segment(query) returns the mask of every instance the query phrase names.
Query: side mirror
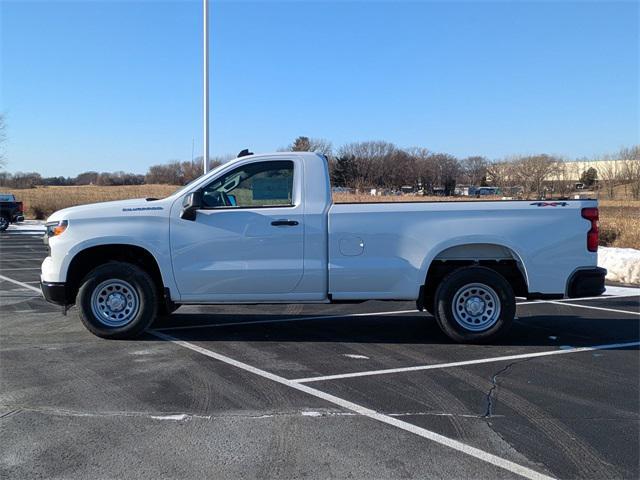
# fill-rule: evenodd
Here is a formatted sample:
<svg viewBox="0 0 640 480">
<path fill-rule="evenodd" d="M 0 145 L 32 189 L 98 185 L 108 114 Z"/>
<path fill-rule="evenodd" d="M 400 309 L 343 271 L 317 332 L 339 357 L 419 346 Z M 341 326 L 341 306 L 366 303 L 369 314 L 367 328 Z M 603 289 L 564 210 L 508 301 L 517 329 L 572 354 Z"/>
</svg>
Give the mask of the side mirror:
<svg viewBox="0 0 640 480">
<path fill-rule="evenodd" d="M 196 219 L 197 210 L 202 207 L 202 191 L 197 191 L 191 193 L 184 197 L 182 211 L 180 217 L 183 219 L 193 221 Z"/>
</svg>

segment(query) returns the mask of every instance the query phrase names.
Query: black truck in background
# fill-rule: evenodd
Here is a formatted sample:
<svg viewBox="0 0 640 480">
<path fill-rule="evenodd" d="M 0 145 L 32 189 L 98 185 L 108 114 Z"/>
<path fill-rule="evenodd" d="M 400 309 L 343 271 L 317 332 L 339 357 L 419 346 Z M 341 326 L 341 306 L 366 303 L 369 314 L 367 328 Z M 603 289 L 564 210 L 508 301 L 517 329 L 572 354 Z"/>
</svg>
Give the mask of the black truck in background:
<svg viewBox="0 0 640 480">
<path fill-rule="evenodd" d="M 0 193 L 0 231 L 5 231 L 8 227 L 10 223 L 16 223 L 24 220 L 23 207 L 23 202 L 18 202 L 13 194 L 6 194 Z"/>
</svg>

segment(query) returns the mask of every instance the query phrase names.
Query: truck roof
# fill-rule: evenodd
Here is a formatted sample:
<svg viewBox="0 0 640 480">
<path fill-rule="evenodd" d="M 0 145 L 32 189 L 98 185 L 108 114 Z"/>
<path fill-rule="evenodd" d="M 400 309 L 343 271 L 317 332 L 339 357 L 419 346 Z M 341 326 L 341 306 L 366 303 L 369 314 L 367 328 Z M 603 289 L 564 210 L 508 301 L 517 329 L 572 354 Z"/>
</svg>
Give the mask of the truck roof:
<svg viewBox="0 0 640 480">
<path fill-rule="evenodd" d="M 255 154 L 239 157 L 237 158 L 242 158 L 243 160 L 249 158 L 271 157 L 275 156 L 284 157 L 297 157 L 301 156 L 318 158 L 323 159 L 326 157 L 323 154 L 315 152 L 299 151 L 282 151 L 280 152 L 271 152 Z"/>
</svg>

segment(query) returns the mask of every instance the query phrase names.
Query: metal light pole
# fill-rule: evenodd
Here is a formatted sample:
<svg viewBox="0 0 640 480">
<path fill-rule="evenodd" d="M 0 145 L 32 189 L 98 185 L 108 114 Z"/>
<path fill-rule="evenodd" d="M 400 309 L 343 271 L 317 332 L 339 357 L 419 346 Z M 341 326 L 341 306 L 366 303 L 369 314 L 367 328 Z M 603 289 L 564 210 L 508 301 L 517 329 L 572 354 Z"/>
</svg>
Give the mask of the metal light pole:
<svg viewBox="0 0 640 480">
<path fill-rule="evenodd" d="M 203 49 L 204 53 L 203 58 L 203 122 L 204 126 L 203 137 L 203 171 L 206 175 L 208 171 L 209 149 L 209 70 L 208 39 L 209 35 L 208 30 L 208 0 L 203 0 Z"/>
</svg>

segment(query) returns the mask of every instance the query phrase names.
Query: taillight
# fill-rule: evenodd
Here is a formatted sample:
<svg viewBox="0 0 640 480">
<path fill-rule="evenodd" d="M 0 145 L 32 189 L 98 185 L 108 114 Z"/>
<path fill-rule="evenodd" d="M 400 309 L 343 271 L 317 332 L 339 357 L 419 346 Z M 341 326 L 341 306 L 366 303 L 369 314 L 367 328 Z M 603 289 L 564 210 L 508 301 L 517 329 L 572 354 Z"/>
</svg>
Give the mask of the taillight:
<svg viewBox="0 0 640 480">
<path fill-rule="evenodd" d="M 582 217 L 590 221 L 591 223 L 591 228 L 587 234 L 587 250 L 593 252 L 597 252 L 598 246 L 598 223 L 599 215 L 598 208 L 583 208 L 581 212 Z"/>
<path fill-rule="evenodd" d="M 22 214 L 24 212 L 23 207 L 23 202 L 19 201 L 21 202 L 16 202 L 18 212 Z"/>
</svg>

